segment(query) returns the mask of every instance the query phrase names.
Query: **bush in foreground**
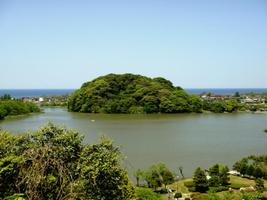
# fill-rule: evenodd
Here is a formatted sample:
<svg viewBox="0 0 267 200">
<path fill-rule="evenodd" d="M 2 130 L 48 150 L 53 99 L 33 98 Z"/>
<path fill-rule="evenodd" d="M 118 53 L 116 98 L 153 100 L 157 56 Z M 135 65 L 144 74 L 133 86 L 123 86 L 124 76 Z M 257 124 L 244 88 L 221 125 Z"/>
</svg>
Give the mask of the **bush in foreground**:
<svg viewBox="0 0 267 200">
<path fill-rule="evenodd" d="M 120 165 L 121 155 L 119 148 L 113 145 L 109 139 L 102 138 L 100 142 L 96 144 L 88 145 L 83 144 L 83 138 L 75 131 L 64 129 L 51 124 L 35 132 L 17 136 L 4 131 L 0 131 L 0 199 L 14 199 L 17 195 L 20 198 L 45 200 L 50 199 L 97 199 L 106 200 L 110 199 L 125 200 L 134 198 L 134 189 L 130 181 L 124 168 Z"/>
</svg>

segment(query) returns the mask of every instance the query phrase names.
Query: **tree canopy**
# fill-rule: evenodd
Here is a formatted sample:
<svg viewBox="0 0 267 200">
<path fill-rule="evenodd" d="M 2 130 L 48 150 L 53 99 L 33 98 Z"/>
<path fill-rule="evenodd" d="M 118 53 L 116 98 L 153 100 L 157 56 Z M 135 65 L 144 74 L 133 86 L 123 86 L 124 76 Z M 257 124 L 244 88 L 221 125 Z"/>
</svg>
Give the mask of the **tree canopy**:
<svg viewBox="0 0 267 200">
<path fill-rule="evenodd" d="M 5 118 L 6 116 L 11 115 L 17 115 L 30 113 L 35 112 L 40 112 L 40 108 L 35 104 L 30 102 L 24 102 L 20 100 L 11 100 L 10 97 L 11 96 L 5 95 L 4 96 L 0 98 L 0 120 Z"/>
<path fill-rule="evenodd" d="M 109 75 L 99 77 L 91 81 L 85 83 L 71 95 L 68 101 L 68 107 L 69 111 L 95 113 L 170 113 L 195 112 L 201 112 L 202 108 L 202 103 L 199 97 L 195 95 L 189 95 L 180 87 L 176 87 L 168 80 L 161 77 L 155 78 L 151 78 L 139 75 L 129 74 L 107 74 Z"/>
<path fill-rule="evenodd" d="M 46 200 L 53 199 L 77 199 L 81 200 L 85 199 L 106 200 L 116 199 L 121 200 L 132 199 L 134 196 L 134 189 L 132 184 L 129 180 L 126 171 L 121 165 L 121 154 L 119 148 L 113 145 L 112 141 L 106 138 L 102 138 L 99 143 L 89 145 L 83 144 L 83 137 L 78 134 L 78 132 L 59 127 L 49 123 L 47 126 L 35 132 L 19 135 L 13 135 L 4 131 L 0 131 L 0 199 L 16 199 L 16 198 L 33 200 L 34 199 Z"/>
</svg>

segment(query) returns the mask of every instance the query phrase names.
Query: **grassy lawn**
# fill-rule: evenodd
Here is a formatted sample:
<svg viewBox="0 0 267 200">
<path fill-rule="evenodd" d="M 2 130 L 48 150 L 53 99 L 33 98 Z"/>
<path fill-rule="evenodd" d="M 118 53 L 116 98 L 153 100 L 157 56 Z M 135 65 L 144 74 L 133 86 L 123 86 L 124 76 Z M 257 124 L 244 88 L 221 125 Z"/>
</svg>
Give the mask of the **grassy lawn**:
<svg viewBox="0 0 267 200">
<path fill-rule="evenodd" d="M 242 195 L 239 191 L 240 186 L 241 187 L 244 187 L 255 186 L 255 181 L 247 178 L 244 178 L 236 176 L 230 176 L 230 187 L 236 190 L 232 193 L 231 199 L 234 200 L 242 200 Z M 192 179 L 183 179 L 185 180 L 181 180 L 170 185 L 169 186 L 172 190 L 172 191 L 176 192 L 178 185 L 178 191 L 182 193 L 190 193 L 185 185 L 186 185 L 191 182 L 192 182 Z M 206 193 L 200 193 L 194 192 L 190 194 L 192 195 L 190 196 L 194 199 L 192 200 L 208 200 L 208 194 Z M 219 197 L 223 197 L 226 199 L 227 199 L 227 195 L 229 195 L 229 192 L 227 191 L 216 193 Z M 267 198 L 267 182 L 265 179 L 264 183 L 265 187 L 265 190 L 262 194 L 263 197 Z M 165 194 L 161 196 L 163 200 L 168 200 L 168 196 L 169 195 Z"/>
<path fill-rule="evenodd" d="M 236 176 L 230 176 L 230 181 L 231 185 L 230 187 L 234 189 L 240 189 L 242 187 L 248 187 L 252 185 L 253 186 L 255 186 L 255 181 L 250 179 L 240 177 Z"/>
</svg>

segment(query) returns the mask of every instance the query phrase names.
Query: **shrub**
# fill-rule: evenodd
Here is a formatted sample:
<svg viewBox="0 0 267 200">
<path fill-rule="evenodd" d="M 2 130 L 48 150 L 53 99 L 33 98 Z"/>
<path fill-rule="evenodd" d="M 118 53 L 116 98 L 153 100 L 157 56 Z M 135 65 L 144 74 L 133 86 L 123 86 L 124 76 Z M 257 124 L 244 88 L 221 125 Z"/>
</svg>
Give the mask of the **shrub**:
<svg viewBox="0 0 267 200">
<path fill-rule="evenodd" d="M 184 186 L 188 187 L 189 188 L 194 186 L 194 184 L 192 180 L 187 180 L 189 181 L 184 181 Z"/>
<path fill-rule="evenodd" d="M 166 188 L 163 188 L 158 191 L 160 194 L 167 194 L 168 192 Z"/>
<path fill-rule="evenodd" d="M 195 187 L 189 187 L 188 190 L 190 192 L 196 192 L 196 191 Z"/>
<path fill-rule="evenodd" d="M 220 186 L 216 187 L 209 187 L 209 191 L 213 193 L 224 191 L 228 190 L 229 188 L 226 186 Z"/>
<path fill-rule="evenodd" d="M 162 196 L 154 192 L 149 189 L 145 188 L 136 188 L 136 194 L 137 200 L 159 200 L 163 199 L 160 197 Z"/>
<path fill-rule="evenodd" d="M 176 192 L 174 196 L 174 198 L 178 198 L 182 197 L 182 194 L 180 192 Z"/>
</svg>

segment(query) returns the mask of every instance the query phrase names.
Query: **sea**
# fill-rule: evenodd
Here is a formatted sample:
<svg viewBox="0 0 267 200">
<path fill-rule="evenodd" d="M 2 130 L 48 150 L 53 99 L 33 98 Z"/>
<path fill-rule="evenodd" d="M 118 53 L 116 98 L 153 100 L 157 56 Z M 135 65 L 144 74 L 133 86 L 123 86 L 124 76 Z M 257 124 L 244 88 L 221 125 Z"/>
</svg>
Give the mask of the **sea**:
<svg viewBox="0 0 267 200">
<path fill-rule="evenodd" d="M 11 95 L 13 98 L 32 97 L 39 97 L 61 95 L 67 95 L 72 93 L 77 89 L 0 89 L 0 96 L 7 94 Z M 267 93 L 267 88 L 185 88 L 186 91 L 191 94 L 214 93 L 212 94 L 224 95 L 228 94 L 230 95 L 235 93 L 238 92 L 241 94 L 248 93 Z"/>
</svg>

